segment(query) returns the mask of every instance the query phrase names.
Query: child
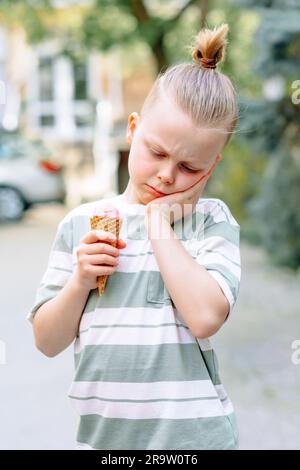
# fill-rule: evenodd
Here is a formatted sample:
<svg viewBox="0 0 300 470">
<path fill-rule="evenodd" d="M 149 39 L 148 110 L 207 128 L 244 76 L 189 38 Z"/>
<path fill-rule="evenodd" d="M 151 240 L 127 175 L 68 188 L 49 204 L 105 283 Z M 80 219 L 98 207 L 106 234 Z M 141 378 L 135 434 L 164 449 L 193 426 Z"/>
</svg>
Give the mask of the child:
<svg viewBox="0 0 300 470">
<path fill-rule="evenodd" d="M 228 77 L 215 69 L 223 57 L 228 27 L 224 25 L 217 29 L 200 31 L 192 56 L 196 63 L 175 65 L 159 76 L 145 102 L 140 115 L 133 113 L 128 118 L 127 138 L 130 145 L 129 166 L 130 180 L 124 193 L 104 201 L 119 210 L 123 220 L 118 247 L 111 246 L 115 236 L 107 232 L 90 230 L 90 219 L 98 202 L 84 204 L 70 212 L 60 223 L 52 249 L 48 267 L 39 287 L 35 304 L 29 317 L 33 324 L 36 346 L 49 357 L 55 356 L 74 341 L 75 376 L 68 395 L 80 415 L 77 449 L 237 449 L 237 432 L 233 408 L 220 380 L 216 357 L 208 338 L 217 332 L 231 312 L 237 298 L 240 279 L 239 226 L 224 203 L 217 199 L 200 198 L 206 183 L 220 157 L 220 153 L 234 130 L 238 115 L 235 91 Z M 99 297 L 97 289 L 97 276 L 109 275 L 104 295 Z M 167 208 L 177 207 L 170 220 Z M 162 230 L 169 233 L 168 237 L 160 236 Z M 180 215 L 177 208 L 183 208 L 185 212 Z M 183 221 L 184 233 L 179 236 Z"/>
</svg>

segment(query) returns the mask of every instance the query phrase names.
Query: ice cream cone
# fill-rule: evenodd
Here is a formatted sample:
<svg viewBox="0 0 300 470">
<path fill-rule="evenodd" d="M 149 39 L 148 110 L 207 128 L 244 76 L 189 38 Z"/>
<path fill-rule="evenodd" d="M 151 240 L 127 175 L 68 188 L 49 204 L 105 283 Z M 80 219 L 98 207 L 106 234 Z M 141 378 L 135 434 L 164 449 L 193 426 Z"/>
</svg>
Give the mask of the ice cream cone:
<svg viewBox="0 0 300 470">
<path fill-rule="evenodd" d="M 109 209 L 104 210 L 102 206 L 101 211 L 101 215 L 95 215 L 90 218 L 91 229 L 96 230 L 101 230 L 113 233 L 116 237 L 116 241 L 110 243 L 112 246 L 116 247 L 121 227 L 122 221 L 117 210 L 118 209 L 113 208 L 113 210 Z M 104 294 L 106 283 L 109 275 L 98 276 L 97 282 L 98 280 L 98 288 L 99 296 L 102 296 Z"/>
</svg>

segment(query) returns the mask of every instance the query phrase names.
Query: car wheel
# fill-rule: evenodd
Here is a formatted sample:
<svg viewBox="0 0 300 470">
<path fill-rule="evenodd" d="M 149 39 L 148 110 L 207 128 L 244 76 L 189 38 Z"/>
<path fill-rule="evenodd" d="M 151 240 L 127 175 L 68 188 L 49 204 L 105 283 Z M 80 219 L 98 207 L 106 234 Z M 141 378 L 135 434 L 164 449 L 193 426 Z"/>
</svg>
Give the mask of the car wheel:
<svg viewBox="0 0 300 470">
<path fill-rule="evenodd" d="M 16 189 L 9 187 L 0 187 L 0 221 L 5 221 L 16 220 L 21 218 L 25 208 L 25 202 L 22 196 Z"/>
</svg>

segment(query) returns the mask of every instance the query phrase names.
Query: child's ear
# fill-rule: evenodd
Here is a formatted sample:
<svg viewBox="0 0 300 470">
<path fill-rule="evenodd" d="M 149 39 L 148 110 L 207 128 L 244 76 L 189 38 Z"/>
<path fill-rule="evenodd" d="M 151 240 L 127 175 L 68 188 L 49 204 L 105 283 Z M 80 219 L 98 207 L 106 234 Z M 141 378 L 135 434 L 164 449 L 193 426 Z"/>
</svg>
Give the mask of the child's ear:
<svg viewBox="0 0 300 470">
<path fill-rule="evenodd" d="M 134 112 L 129 115 L 128 120 L 127 128 L 126 133 L 126 139 L 127 143 L 131 145 L 134 133 L 137 127 L 138 122 L 139 120 L 139 116 L 137 112 Z"/>
</svg>

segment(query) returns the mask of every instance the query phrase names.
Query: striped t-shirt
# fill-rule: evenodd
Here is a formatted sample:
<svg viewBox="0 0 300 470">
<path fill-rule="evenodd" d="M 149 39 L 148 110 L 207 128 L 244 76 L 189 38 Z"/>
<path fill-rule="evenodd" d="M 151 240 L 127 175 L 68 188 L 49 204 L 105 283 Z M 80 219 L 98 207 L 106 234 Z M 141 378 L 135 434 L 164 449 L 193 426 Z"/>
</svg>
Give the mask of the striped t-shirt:
<svg viewBox="0 0 300 470">
<path fill-rule="evenodd" d="M 82 315 L 78 335 L 74 343 L 75 372 L 68 396 L 80 415 L 77 437 L 77 449 L 155 449 L 233 449 L 237 447 L 237 431 L 234 410 L 220 379 L 216 356 L 208 339 L 200 340 L 194 337 L 171 299 L 162 279 L 144 223 L 145 206 L 140 204 L 128 204 L 122 195 L 105 200 L 119 209 L 123 220 L 120 236 L 128 245 L 120 251 L 120 262 L 116 271 L 108 278 L 104 295 L 99 297 L 97 289 L 91 290 Z M 225 203 L 218 199 L 200 199 L 194 212 L 172 225 L 186 251 L 213 276 L 228 300 L 231 312 L 237 298 L 240 280 L 239 227 Z M 59 225 L 50 255 L 48 266 L 38 289 L 35 303 L 28 317 L 31 321 L 38 308 L 45 302 L 56 296 L 68 281 L 77 264 L 76 249 L 80 240 L 90 229 L 90 218 L 98 201 L 81 205 L 67 214 Z M 171 259 L 169 268 L 176 269 Z"/>
</svg>

